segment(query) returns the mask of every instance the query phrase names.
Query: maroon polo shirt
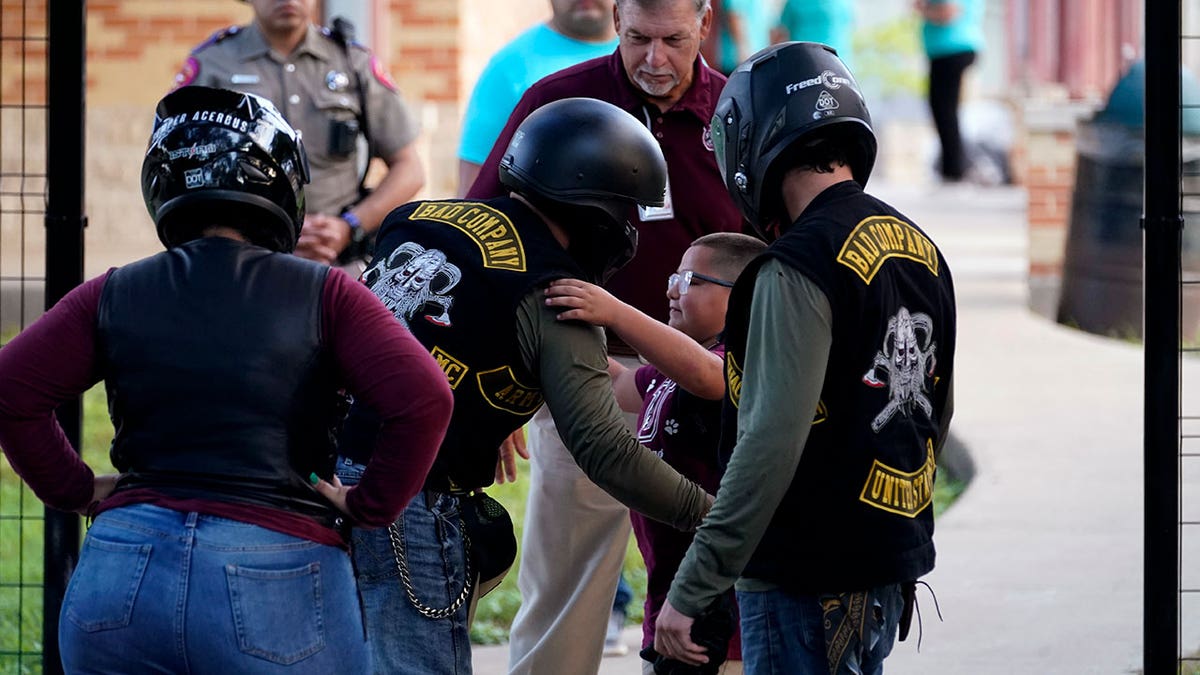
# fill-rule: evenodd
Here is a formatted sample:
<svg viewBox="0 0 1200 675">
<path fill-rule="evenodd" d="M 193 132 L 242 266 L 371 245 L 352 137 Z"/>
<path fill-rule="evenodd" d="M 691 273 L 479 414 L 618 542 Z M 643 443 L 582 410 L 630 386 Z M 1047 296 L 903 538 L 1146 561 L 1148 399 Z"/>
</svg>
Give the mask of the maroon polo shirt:
<svg viewBox="0 0 1200 675">
<path fill-rule="evenodd" d="M 485 199 L 509 193 L 499 180 L 498 165 L 517 127 L 533 111 L 550 102 L 571 97 L 590 97 L 609 102 L 627 111 L 648 126 L 661 145 L 667 164 L 674 214 L 673 218 L 642 222 L 636 209 L 630 209 L 630 220 L 639 230 L 639 247 L 633 260 L 613 276 L 605 287 L 617 297 L 662 322 L 668 320 L 668 303 L 665 295 L 668 276 L 675 271 L 683 253 L 695 238 L 718 231 L 743 232 L 743 218 L 728 194 L 717 168 L 709 128 L 714 107 L 727 78 L 696 59 L 692 83 L 681 99 L 665 113 L 647 101 L 627 76 L 618 51 L 609 56 L 593 59 L 551 74 L 529 88 L 516 106 L 466 197 L 470 199 Z M 610 353 L 632 354 L 631 350 L 609 333 Z"/>
</svg>

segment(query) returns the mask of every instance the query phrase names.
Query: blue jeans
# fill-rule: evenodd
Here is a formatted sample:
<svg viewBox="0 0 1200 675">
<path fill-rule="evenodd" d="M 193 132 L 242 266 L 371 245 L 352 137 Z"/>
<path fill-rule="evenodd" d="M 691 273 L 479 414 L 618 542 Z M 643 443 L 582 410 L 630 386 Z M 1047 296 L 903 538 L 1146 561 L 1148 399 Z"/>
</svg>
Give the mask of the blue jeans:
<svg viewBox="0 0 1200 675">
<path fill-rule="evenodd" d="M 740 615 L 744 670 L 747 675 L 826 675 L 831 672 L 827 653 L 823 602 L 837 602 L 837 595 L 801 595 L 779 590 L 758 592 L 737 591 L 737 598 Z M 883 661 L 890 653 L 894 644 L 903 603 L 899 584 L 894 584 L 873 589 L 869 592 L 861 638 L 855 637 L 847 647 L 835 675 L 882 675 Z"/>
<path fill-rule="evenodd" d="M 58 637 L 64 669 L 70 673 L 127 673 L 131 671 L 173 673 L 220 673 L 367 672 L 370 663 L 350 558 L 344 550 L 232 520 L 140 504 L 101 513 L 89 529 L 62 605 Z"/>
<path fill-rule="evenodd" d="M 619 612 L 623 615 L 628 614 L 627 609 L 629 604 L 632 600 L 634 592 L 622 571 L 618 579 L 618 584 L 614 598 L 613 609 L 615 612 Z"/>
<path fill-rule="evenodd" d="M 442 618 L 430 618 L 416 609 L 400 576 L 395 549 L 388 528 L 369 530 L 354 528 L 352 550 L 366 614 L 368 641 L 377 672 L 390 674 L 433 675 L 469 675 L 472 671 L 468 619 L 469 602 L 463 602 L 457 610 Z M 466 554 L 460 526 L 458 497 L 447 494 L 428 491 L 418 494 L 409 504 L 395 526 L 402 541 L 404 558 L 411 580 L 413 595 L 427 608 L 437 610 L 448 608 L 463 592 L 466 563 Z M 365 466 L 338 460 L 337 473 L 344 485 L 357 484 Z"/>
</svg>

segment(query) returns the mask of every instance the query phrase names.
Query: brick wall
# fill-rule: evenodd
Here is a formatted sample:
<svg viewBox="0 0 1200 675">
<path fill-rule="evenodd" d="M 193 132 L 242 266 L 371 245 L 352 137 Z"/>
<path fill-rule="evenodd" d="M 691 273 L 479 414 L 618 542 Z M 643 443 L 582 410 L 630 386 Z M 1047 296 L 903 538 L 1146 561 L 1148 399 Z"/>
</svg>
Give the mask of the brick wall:
<svg viewBox="0 0 1200 675">
<path fill-rule="evenodd" d="M 154 252 L 160 248 L 140 198 L 139 165 L 152 121 L 152 105 L 171 87 L 174 76 L 190 49 L 221 27 L 248 22 L 253 17 L 249 5 L 231 0 L 89 0 L 87 7 L 87 204 L 88 216 L 86 271 L 89 276 Z M 549 16 L 548 0 L 369 0 L 374 25 L 359 33 L 377 52 L 407 100 L 417 111 L 424 128 L 416 146 L 426 166 L 427 185 L 421 196 L 448 197 L 457 189 L 457 150 L 462 108 L 480 71 L 492 53 L 519 32 Z M 6 104 L 44 102 L 45 80 L 41 42 L 20 43 L 0 40 L 4 67 L 0 75 L 0 94 Z M 45 36 L 45 0 L 0 0 L 0 28 L 5 36 Z M 26 133 L 7 110 L 3 122 L 6 154 L 21 143 L 9 142 L 13 133 L 23 135 L 26 148 L 44 148 L 44 135 L 37 129 Z M 22 48 L 33 67 L 15 69 Z"/>
<path fill-rule="evenodd" d="M 173 85 L 173 78 L 190 50 L 214 32 L 229 25 L 250 21 L 252 13 L 248 5 L 239 2 L 208 0 L 89 0 L 87 7 L 87 88 L 86 164 L 88 228 L 86 234 L 86 272 L 88 276 L 162 250 L 143 204 L 140 189 L 140 165 L 152 123 L 154 105 Z"/>
<path fill-rule="evenodd" d="M 407 100 L 419 108 L 423 129 L 417 148 L 427 165 L 427 183 L 423 195 L 437 197 L 453 196 L 457 191 L 457 152 L 463 108 L 479 73 L 493 53 L 520 32 L 549 17 L 549 2 L 545 0 L 381 0 L 377 9 L 376 48 L 389 67 Z"/>
<path fill-rule="evenodd" d="M 1047 93 L 1037 98 L 1027 100 L 1022 115 L 1019 137 L 1022 141 L 1012 162 L 1021 171 L 1017 181 L 1026 187 L 1028 203 L 1027 213 L 1029 232 L 1029 305 L 1038 313 L 1048 317 L 1057 316 L 1059 296 L 1075 178 L 1076 150 L 1076 128 L 1079 120 L 1091 114 L 1095 108 L 1095 102 L 1067 101 L 1064 96 Z"/>
</svg>

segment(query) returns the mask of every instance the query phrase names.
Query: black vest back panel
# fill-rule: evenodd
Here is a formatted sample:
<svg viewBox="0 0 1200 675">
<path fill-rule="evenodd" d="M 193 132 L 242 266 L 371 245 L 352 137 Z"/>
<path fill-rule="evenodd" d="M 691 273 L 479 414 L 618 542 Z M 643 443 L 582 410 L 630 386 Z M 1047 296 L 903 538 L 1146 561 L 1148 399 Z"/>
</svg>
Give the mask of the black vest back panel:
<svg viewBox="0 0 1200 675">
<path fill-rule="evenodd" d="M 521 202 L 507 197 L 478 202 L 452 200 L 411 203 L 392 211 L 382 227 L 374 261 L 362 279 L 441 364 L 454 394 L 454 409 L 448 431 L 426 484 L 443 490 L 451 480 L 457 488 L 472 489 L 492 484 L 498 447 L 506 436 L 525 423 L 543 403 L 540 380 L 524 364 L 517 339 L 516 308 L 533 287 L 556 278 L 583 276 L 581 271 L 538 216 Z M 368 410 L 354 409 L 341 442 L 343 454 L 364 461 L 374 423 Z"/>
<path fill-rule="evenodd" d="M 813 201 L 794 225 L 747 269 L 732 292 L 727 317 L 727 395 L 724 402 L 721 450 L 725 459 L 733 449 L 753 285 L 757 269 L 770 257 L 797 269 L 821 289 L 829 301 L 833 319 L 831 350 L 817 411 L 795 411 L 813 419 L 812 426 L 793 482 L 744 573 L 802 591 L 850 591 L 917 578 L 931 570 L 934 564 L 932 494 L 936 466 L 933 448 L 940 447 L 940 425 L 953 370 L 956 326 L 953 283 L 943 255 L 921 230 L 886 204 L 862 192 L 858 185 L 850 181 L 829 188 Z"/>
<path fill-rule="evenodd" d="M 330 509 L 306 481 L 311 472 L 328 475 L 335 455 L 330 433 L 334 412 L 335 391 L 328 359 L 320 343 L 321 300 L 328 267 L 218 236 L 193 241 L 114 271 L 105 284 L 99 306 L 100 363 L 107 387 L 110 413 L 116 432 L 111 451 L 113 466 L 129 474 L 119 489 L 152 488 L 173 496 L 256 503 L 324 517 Z"/>
</svg>

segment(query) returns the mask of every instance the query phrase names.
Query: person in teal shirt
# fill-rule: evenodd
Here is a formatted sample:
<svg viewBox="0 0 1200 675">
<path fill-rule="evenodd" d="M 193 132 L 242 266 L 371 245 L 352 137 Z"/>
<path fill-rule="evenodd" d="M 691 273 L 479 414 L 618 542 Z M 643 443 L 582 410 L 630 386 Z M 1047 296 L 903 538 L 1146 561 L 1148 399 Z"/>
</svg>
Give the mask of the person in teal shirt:
<svg viewBox="0 0 1200 675">
<path fill-rule="evenodd" d="M 763 0 L 723 0 L 718 25 L 718 69 L 725 74 L 729 74 L 743 61 L 770 44 L 770 33 L 773 17 L 770 3 Z"/>
<path fill-rule="evenodd" d="M 973 64 L 984 45 L 983 19 L 984 9 L 983 0 L 917 0 L 916 7 L 922 17 L 922 35 L 925 51 L 929 61 L 929 104 L 941 146 L 940 175 L 945 183 L 959 182 L 965 177 L 969 167 L 962 140 L 958 114 L 963 76 L 967 68 Z"/>
<path fill-rule="evenodd" d="M 464 114 L 459 150 L 459 196 L 463 195 L 471 185 L 518 101 L 528 87 L 545 76 L 586 60 L 612 54 L 618 43 L 613 26 L 613 0 L 551 0 L 552 16 L 548 21 L 528 29 L 495 53 L 485 67 L 475 85 Z"/>
<path fill-rule="evenodd" d="M 806 41 L 822 43 L 833 47 L 842 61 L 853 70 L 852 47 L 852 38 L 854 18 L 854 9 L 850 0 L 785 0 L 780 13 L 772 42 L 793 41 Z"/>
</svg>

